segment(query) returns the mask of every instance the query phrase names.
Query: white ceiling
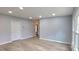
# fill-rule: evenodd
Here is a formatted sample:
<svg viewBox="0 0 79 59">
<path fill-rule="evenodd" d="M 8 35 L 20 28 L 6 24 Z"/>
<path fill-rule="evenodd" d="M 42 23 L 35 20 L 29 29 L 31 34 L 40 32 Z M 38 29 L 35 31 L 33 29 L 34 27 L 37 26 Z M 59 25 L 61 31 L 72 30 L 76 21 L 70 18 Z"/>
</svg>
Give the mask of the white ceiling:
<svg viewBox="0 0 79 59">
<path fill-rule="evenodd" d="M 20 7 L 0 7 L 0 13 L 3 14 L 14 16 L 19 17 L 26 18 L 33 17 L 34 18 L 39 16 L 46 17 L 53 17 L 52 14 L 53 13 L 55 13 L 57 17 L 58 16 L 65 16 L 72 15 L 73 9 L 72 7 L 22 7 L 25 9 L 21 10 L 18 8 Z M 8 13 L 8 11 L 12 11 L 14 13 L 10 14 Z"/>
</svg>

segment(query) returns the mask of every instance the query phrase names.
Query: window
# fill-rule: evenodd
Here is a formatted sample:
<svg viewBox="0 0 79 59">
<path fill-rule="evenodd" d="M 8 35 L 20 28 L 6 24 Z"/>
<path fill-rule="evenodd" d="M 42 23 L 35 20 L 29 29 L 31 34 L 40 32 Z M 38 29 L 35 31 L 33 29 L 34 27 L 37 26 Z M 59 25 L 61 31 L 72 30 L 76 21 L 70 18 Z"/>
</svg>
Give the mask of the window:
<svg viewBox="0 0 79 59">
<path fill-rule="evenodd" d="M 79 33 L 79 17 L 78 15 L 77 22 L 77 28 L 76 32 Z"/>
<path fill-rule="evenodd" d="M 72 44 L 73 48 L 75 51 L 79 51 L 79 15 L 78 18 L 74 20 L 73 21 L 73 26 L 72 24 L 73 28 L 73 31 L 72 36 L 73 34 L 72 41 L 73 39 Z"/>
</svg>

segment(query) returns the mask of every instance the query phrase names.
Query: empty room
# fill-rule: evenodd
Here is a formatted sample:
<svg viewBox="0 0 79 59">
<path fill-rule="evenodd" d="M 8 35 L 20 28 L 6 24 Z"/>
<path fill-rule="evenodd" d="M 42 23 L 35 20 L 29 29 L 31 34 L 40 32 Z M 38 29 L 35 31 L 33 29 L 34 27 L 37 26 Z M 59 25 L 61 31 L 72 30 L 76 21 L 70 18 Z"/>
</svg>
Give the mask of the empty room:
<svg viewBox="0 0 79 59">
<path fill-rule="evenodd" d="M 78 51 L 79 49 L 79 16 L 78 18 L 79 12 L 79 8 L 77 7 L 0 7 L 0 51 Z"/>
</svg>

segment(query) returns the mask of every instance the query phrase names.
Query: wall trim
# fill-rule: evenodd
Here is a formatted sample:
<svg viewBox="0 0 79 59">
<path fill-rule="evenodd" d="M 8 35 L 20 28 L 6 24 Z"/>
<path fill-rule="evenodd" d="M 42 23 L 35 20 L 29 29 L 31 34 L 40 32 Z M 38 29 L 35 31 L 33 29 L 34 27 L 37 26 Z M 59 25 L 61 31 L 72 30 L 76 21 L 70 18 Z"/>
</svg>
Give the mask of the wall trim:
<svg viewBox="0 0 79 59">
<path fill-rule="evenodd" d="M 13 42 L 14 41 L 9 41 L 1 43 L 0 44 L 1 45 L 2 45 Z"/>
<path fill-rule="evenodd" d="M 54 40 L 42 38 L 40 38 L 38 39 L 45 40 L 54 42 L 66 44 L 72 45 L 70 43 L 66 42 L 65 42 Z"/>
<path fill-rule="evenodd" d="M 21 37 L 20 40 L 32 38 L 34 36 L 30 36 L 28 37 Z"/>
<path fill-rule="evenodd" d="M 22 38 L 15 40 L 11 40 L 6 42 L 0 43 L 0 45 L 7 44 L 8 43 L 12 43 L 14 41 L 23 40 L 32 38 L 33 36 L 26 38 Z"/>
<path fill-rule="evenodd" d="M 66 42 L 59 41 L 48 39 L 42 38 L 38 38 L 42 40 L 53 41 L 54 42 L 67 44 L 72 45 L 70 43 Z M 14 41 L 18 41 L 16 40 L 12 40 L 7 42 L 1 43 L 0 44 L 1 45 L 13 42 Z M 33 37 L 29 37 L 29 38 L 18 39 L 21 40 L 32 38 Z M 75 50 L 78 51 L 77 47 Z"/>
</svg>

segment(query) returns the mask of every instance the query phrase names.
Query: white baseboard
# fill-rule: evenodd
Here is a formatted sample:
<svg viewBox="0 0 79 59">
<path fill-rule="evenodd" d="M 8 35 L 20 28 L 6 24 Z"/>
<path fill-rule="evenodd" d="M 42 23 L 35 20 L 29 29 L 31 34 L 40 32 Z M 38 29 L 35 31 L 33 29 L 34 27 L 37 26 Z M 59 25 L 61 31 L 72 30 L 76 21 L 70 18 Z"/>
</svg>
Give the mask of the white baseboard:
<svg viewBox="0 0 79 59">
<path fill-rule="evenodd" d="M 0 44 L 1 45 L 5 44 L 10 43 L 17 40 L 22 40 L 26 39 L 34 37 L 32 36 L 28 37 L 28 38 L 27 37 L 19 39 L 13 40 L 11 38 L 11 41 L 9 41 L 1 43 Z"/>
<path fill-rule="evenodd" d="M 72 45 L 70 43 L 58 41 L 49 39 L 41 38 L 38 39 L 44 40 L 56 42 L 61 43 L 68 44 Z M 17 41 L 15 40 L 11 40 L 11 41 L 0 43 L 0 45 L 1 45 L 13 42 L 13 41 Z M 27 38 L 22 38 L 19 40 L 25 39 L 29 39 Z M 33 36 L 29 37 L 30 38 Z M 76 50 L 78 50 L 77 48 Z"/>
<path fill-rule="evenodd" d="M 30 36 L 28 37 L 22 37 L 20 40 L 31 38 L 34 36 Z"/>
<path fill-rule="evenodd" d="M 42 38 L 40 38 L 38 39 L 44 40 L 51 41 L 59 43 L 62 43 L 72 45 L 70 43 L 66 42 L 65 42 L 54 40 Z"/>
<path fill-rule="evenodd" d="M 0 44 L 1 45 L 13 42 L 14 41 L 9 41 L 1 43 Z"/>
</svg>

